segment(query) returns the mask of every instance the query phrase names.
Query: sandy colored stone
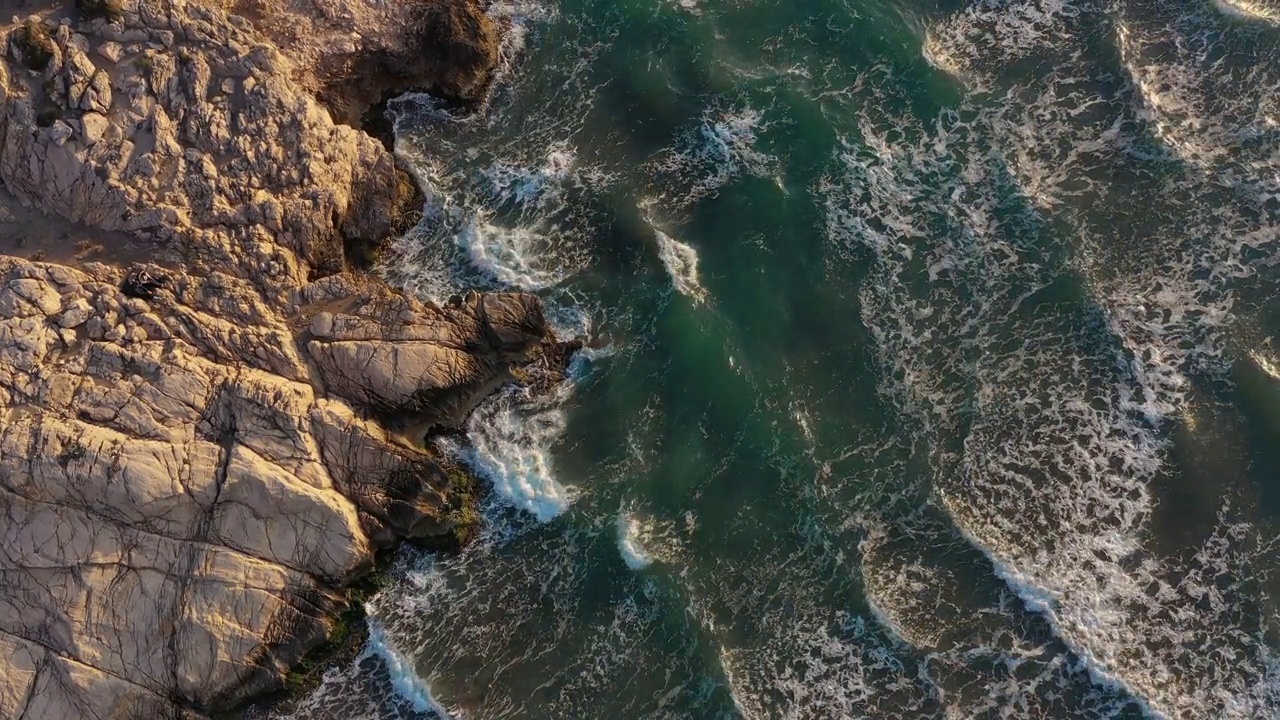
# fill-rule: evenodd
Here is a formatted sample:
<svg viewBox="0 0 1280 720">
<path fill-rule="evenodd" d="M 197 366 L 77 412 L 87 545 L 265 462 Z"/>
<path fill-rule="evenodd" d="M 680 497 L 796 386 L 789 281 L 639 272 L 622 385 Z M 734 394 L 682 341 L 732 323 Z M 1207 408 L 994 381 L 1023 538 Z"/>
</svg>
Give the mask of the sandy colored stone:
<svg viewBox="0 0 1280 720">
<path fill-rule="evenodd" d="M 86 146 L 91 146 L 101 140 L 109 126 L 108 120 L 101 114 L 94 112 L 86 112 L 81 119 L 82 134 L 83 140 Z"/>
<path fill-rule="evenodd" d="M 328 636 L 346 584 L 370 570 L 376 549 L 404 537 L 427 540 L 456 530 L 450 470 L 405 429 L 460 422 L 470 407 L 540 348 L 549 335 L 538 301 L 526 295 L 472 295 L 449 309 L 428 306 L 345 271 L 344 246 L 382 241 L 402 211 L 404 175 L 382 143 L 334 119 L 315 94 L 334 89 L 318 62 L 367 51 L 423 50 L 409 10 L 431 6 L 484 35 L 458 41 L 490 43 L 492 29 L 473 0 L 391 3 L 342 0 L 287 1 L 264 6 L 220 0 L 123 0 L 121 20 L 83 22 L 67 3 L 32 3 L 17 22 L 46 23 L 51 43 L 48 67 L 30 72 L 8 40 L 16 24 L 0 26 L 6 51 L 0 66 L 0 205 L 12 226 L 39 240 L 39 253 L 0 259 L 0 592 L 0 718 L 195 718 L 280 687 L 286 671 Z M 483 47 L 451 74 L 416 78 L 426 85 L 479 87 L 487 73 Z M 126 297 L 120 288 L 131 268 L 167 279 L 148 300 Z"/>
<path fill-rule="evenodd" d="M 397 387 L 430 388 L 462 404 L 473 403 L 509 360 L 532 349 L 544 336 L 533 332 L 519 350 L 491 343 L 500 334 L 464 307 L 411 327 L 375 314 L 334 316 L 333 325 L 360 329 L 363 339 L 327 342 L 312 351 L 325 367 L 314 379 L 288 347 L 281 317 L 230 278 L 208 280 L 147 303 L 122 296 L 119 271 L 102 265 L 90 273 L 0 256 L 0 485 L 0 539 L 7 551 L 0 558 L 0 637 L 33 644 L 71 662 L 70 670 L 137 686 L 122 694 L 131 703 L 179 703 L 180 709 L 223 707 L 278 685 L 285 669 L 324 638 L 339 596 L 331 589 L 370 569 L 375 547 L 401 537 L 429 537 L 449 532 L 447 474 L 430 455 L 368 420 L 359 419 L 360 409 L 407 401 Z M 364 376 L 336 349 L 350 345 L 401 358 L 396 370 Z M 223 358 L 264 346 L 278 349 L 282 369 L 302 374 L 306 382 Z M 0 673 L 0 702 L 44 691 L 16 670 Z M 129 335 L 166 317 L 178 343 Z M 235 324 L 240 335 L 223 333 L 228 322 L 207 314 L 214 305 L 226 316 L 258 317 L 256 325 Z M 446 337 L 475 349 L 463 351 L 410 337 Z M 108 330 L 63 338 L 60 329 L 96 324 Z M 52 707 L 89 699 L 40 697 Z M 344 393 L 316 390 L 342 378 Z M 213 300 L 205 294 L 210 282 L 226 291 Z M 532 327 L 542 327 L 536 304 L 530 304 Z"/>
</svg>

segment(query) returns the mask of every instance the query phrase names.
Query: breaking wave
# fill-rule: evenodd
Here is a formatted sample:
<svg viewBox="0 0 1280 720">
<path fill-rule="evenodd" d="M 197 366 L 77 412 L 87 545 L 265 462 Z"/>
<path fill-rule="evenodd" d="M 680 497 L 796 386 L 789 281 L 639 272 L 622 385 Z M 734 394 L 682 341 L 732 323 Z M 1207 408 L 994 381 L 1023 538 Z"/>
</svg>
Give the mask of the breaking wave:
<svg viewBox="0 0 1280 720">
<path fill-rule="evenodd" d="M 645 549 L 642 543 L 647 529 L 642 520 L 632 513 L 625 512 L 619 515 L 617 523 L 618 549 L 626 565 L 633 570 L 641 570 L 650 565 L 654 560 Z"/>
<path fill-rule="evenodd" d="M 546 239 L 531 229 L 521 227 L 509 229 L 497 226 L 478 217 L 474 217 L 465 223 L 458 235 L 457 241 L 466 251 L 474 267 L 504 285 L 524 290 L 543 290 L 555 286 L 563 279 L 562 268 L 544 269 L 538 266 L 547 247 Z"/>
<path fill-rule="evenodd" d="M 616 524 L 617 546 L 624 563 L 632 570 L 642 570 L 656 562 L 669 564 L 675 561 L 683 546 L 680 534 L 672 523 L 642 512 L 631 504 L 625 504 L 617 517 Z M 686 523 L 693 523 L 693 517 L 686 517 Z"/>
<path fill-rule="evenodd" d="M 1274 24 L 1280 24 L 1280 6 L 1273 0 L 1214 0 L 1214 4 L 1225 14 L 1250 20 L 1256 20 Z"/>
<path fill-rule="evenodd" d="M 707 293 L 700 283 L 698 270 L 699 256 L 694 248 L 671 237 L 661 231 L 655 230 L 659 258 L 667 272 L 676 291 L 691 298 L 697 303 L 706 300 Z"/>
<path fill-rule="evenodd" d="M 356 660 L 357 665 L 364 657 L 377 656 L 387 668 L 393 690 L 408 702 L 415 712 L 429 714 L 441 720 L 450 720 L 451 716 L 433 697 L 427 683 L 414 672 L 411 661 L 405 658 L 400 652 L 393 648 L 384 628 L 377 620 L 369 620 L 369 635 L 365 649 L 361 657 Z"/>
<path fill-rule="evenodd" d="M 553 467 L 552 450 L 565 431 L 566 417 L 562 404 L 568 389 L 560 389 L 546 396 L 540 396 L 513 384 L 486 400 L 474 411 L 467 424 L 468 446 L 461 448 L 454 446 L 453 450 L 511 506 L 528 512 L 540 522 L 550 521 L 565 512 L 572 502 L 574 491 L 558 482 Z"/>
</svg>

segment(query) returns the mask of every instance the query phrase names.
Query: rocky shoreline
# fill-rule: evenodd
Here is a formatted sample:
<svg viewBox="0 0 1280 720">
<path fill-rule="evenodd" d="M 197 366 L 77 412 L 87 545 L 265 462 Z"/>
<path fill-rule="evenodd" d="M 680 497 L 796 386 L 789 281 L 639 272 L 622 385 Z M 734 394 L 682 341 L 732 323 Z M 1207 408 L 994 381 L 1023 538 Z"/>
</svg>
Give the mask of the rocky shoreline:
<svg viewBox="0 0 1280 720">
<path fill-rule="evenodd" d="M 3 57 L 0 78 L 0 565 L 0 718 L 195 718 L 221 714 L 288 686 L 292 668 L 348 631 L 341 622 L 353 588 L 375 568 L 377 554 L 403 540 L 456 548 L 475 532 L 475 481 L 429 448 L 425 434 L 459 428 L 473 406 L 505 381 L 554 378 L 572 349 L 553 338 L 536 296 L 469 293 L 442 307 L 403 295 L 360 272 L 386 241 L 416 221 L 421 193 L 369 123 L 370 109 L 393 93 L 422 87 L 464 104 L 481 98 L 492 79 L 499 32 L 475 0 L 65 0 L 0 0 Z"/>
</svg>

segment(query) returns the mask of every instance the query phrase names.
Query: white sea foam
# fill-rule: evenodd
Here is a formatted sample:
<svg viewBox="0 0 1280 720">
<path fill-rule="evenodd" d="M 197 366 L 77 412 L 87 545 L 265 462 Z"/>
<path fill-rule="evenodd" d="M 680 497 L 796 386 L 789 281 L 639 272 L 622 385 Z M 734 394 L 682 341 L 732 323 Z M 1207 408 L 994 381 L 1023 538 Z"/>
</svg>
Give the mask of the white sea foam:
<svg viewBox="0 0 1280 720">
<path fill-rule="evenodd" d="M 860 565 L 866 590 L 866 600 L 875 619 L 896 638 L 920 650 L 928 650 L 938 645 L 942 630 L 939 623 L 924 622 L 941 589 L 937 568 L 915 562 L 908 558 L 896 557 L 886 550 L 888 535 L 882 528 L 877 528 L 858 544 L 862 559 Z"/>
<path fill-rule="evenodd" d="M 525 290 L 540 290 L 555 286 L 564 279 L 558 268 L 548 269 L 541 267 L 542 255 L 548 245 L 547 238 L 526 227 L 504 228 L 489 222 L 479 215 L 475 215 L 465 223 L 457 236 L 456 241 L 467 253 L 474 267 L 502 284 Z"/>
<path fill-rule="evenodd" d="M 389 674 L 393 689 L 419 713 L 431 713 L 443 720 L 448 720 L 451 716 L 445 708 L 433 698 L 429 684 L 415 673 L 411 663 L 394 646 L 380 622 L 372 618 L 368 621 L 369 635 L 364 654 L 355 661 L 357 665 L 364 657 L 376 656 L 383 662 Z"/>
<path fill-rule="evenodd" d="M 1181 159 L 1205 167 L 1243 157 L 1251 161 L 1250 173 L 1275 173 L 1280 163 L 1270 152 L 1251 152 L 1244 149 L 1275 135 L 1280 119 L 1280 70 L 1269 56 L 1254 56 L 1250 68 L 1220 69 L 1221 61 L 1213 60 L 1208 42 L 1230 42 L 1207 27 L 1191 39 L 1176 30 L 1174 24 L 1136 13 L 1132 18 L 1121 19 L 1115 23 L 1116 39 L 1125 71 L 1131 76 L 1140 113 L 1164 144 Z"/>
<path fill-rule="evenodd" d="M 467 254 L 472 267 L 486 278 L 502 285 L 530 291 L 546 290 L 560 285 L 589 262 L 591 255 L 587 239 L 574 216 L 581 209 L 565 201 L 564 190 L 578 180 L 575 155 L 563 145 L 554 145 L 540 164 L 531 166 L 510 160 L 495 161 L 476 177 L 469 177 L 450 199 L 449 213 L 440 213 L 457 228 L 453 242 Z M 600 175 L 592 171 L 593 182 Z"/>
<path fill-rule="evenodd" d="M 642 570 L 655 562 L 670 563 L 675 561 L 683 545 L 679 532 L 674 523 L 653 517 L 629 505 L 625 505 L 619 512 L 616 522 L 617 546 L 624 561 L 632 570 Z M 690 529 L 695 517 L 690 515 L 685 518 L 686 532 Z"/>
<path fill-rule="evenodd" d="M 693 156 L 701 161 L 710 163 L 716 172 L 703 182 L 710 188 L 718 188 L 726 181 L 744 173 L 762 176 L 768 174 L 775 158 L 757 149 L 759 133 L 767 128 L 762 113 L 749 107 L 736 110 L 720 112 L 709 110 L 697 132 L 701 142 L 694 147 Z"/>
<path fill-rule="evenodd" d="M 1245 719 L 1273 716 L 1280 698 L 1280 666 L 1260 630 L 1256 635 L 1242 628 L 1214 621 L 1209 613 L 1236 611 L 1234 589 L 1222 585 L 1222 577 L 1240 577 L 1254 559 L 1270 556 L 1272 543 L 1255 543 L 1247 525 L 1223 522 L 1187 565 L 1174 570 L 1175 583 L 1167 581 L 1165 569 L 1147 561 L 1130 570 L 1112 562 L 1089 562 L 1083 555 L 1054 569 L 1062 576 L 1047 584 L 1041 571 L 1028 572 L 1000 561 L 1003 554 L 972 540 L 992 558 L 998 573 L 1030 608 L 1047 615 L 1057 634 L 1082 658 L 1097 682 L 1135 692 L 1147 715 L 1158 718 L 1195 717 L 1208 708 L 1218 708 L 1215 717 Z M 1141 640 L 1161 648 L 1154 653 L 1143 646 L 1136 654 L 1144 664 L 1140 669 L 1129 666 L 1123 656 L 1133 652 L 1131 636 L 1135 629 L 1142 633 Z M 1155 619 L 1175 608 L 1173 617 Z"/>
<path fill-rule="evenodd" d="M 576 383 L 585 377 L 592 361 L 612 355 L 612 348 L 588 348 L 576 353 L 569 366 L 569 380 L 547 395 L 532 398 L 528 392 L 512 385 L 483 402 L 473 413 L 467 424 L 469 445 L 450 444 L 450 448 L 491 485 L 504 501 L 544 522 L 561 515 L 570 505 L 575 493 L 556 479 L 551 452 L 565 430 L 566 417 L 563 405 Z M 466 247 L 473 265 L 504 285 L 537 291 L 558 285 L 566 273 L 561 265 L 550 271 L 539 266 L 546 259 L 555 259 L 560 248 L 529 228 L 504 229 L 483 220 L 483 215 L 474 215 L 457 238 Z M 548 300 L 545 311 L 554 333 L 562 339 L 588 336 L 591 329 L 589 315 L 579 307 Z M 567 174 L 571 159 L 553 155 L 547 166 Z"/>
<path fill-rule="evenodd" d="M 866 509 L 851 512 L 851 527 L 860 528 L 860 567 L 871 614 L 890 635 L 928 658 L 922 676 L 939 680 L 939 698 L 946 718 L 1002 717 L 1009 718 L 1068 717 L 1095 720 L 1132 716 L 1134 708 L 1132 698 L 1125 689 L 1098 683 L 1079 660 L 1055 642 L 1046 643 L 1042 631 L 1014 594 L 979 584 L 962 568 L 974 566 L 968 552 L 954 550 L 962 545 L 953 526 L 927 514 L 891 518 L 878 516 L 874 499 Z M 868 502 L 866 486 L 860 481 L 858 493 L 849 499 L 855 508 Z M 881 467 L 874 472 L 884 473 L 900 486 L 902 468 Z M 1009 671 L 1009 679 L 987 674 L 992 666 Z M 967 678 L 965 690 L 954 692 L 956 676 Z M 860 452 L 881 453 L 873 445 Z M 886 487 L 872 492 L 873 497 L 884 491 L 895 492 Z"/>
<path fill-rule="evenodd" d="M 585 347 L 575 353 L 570 362 L 567 373 L 568 381 L 572 383 L 578 383 L 585 379 L 596 364 L 603 360 L 608 359 L 616 355 L 617 351 L 614 346 L 604 346 L 602 347 Z M 583 337 L 587 333 L 579 333 L 572 337 Z"/>
<path fill-rule="evenodd" d="M 632 512 L 623 512 L 617 518 L 617 543 L 619 551 L 626 565 L 633 570 L 641 570 L 647 567 L 653 562 L 653 558 L 648 554 L 642 544 L 642 539 L 645 532 L 643 521 Z"/>
<path fill-rule="evenodd" d="M 1098 11 L 1091 3 L 1047 0 L 1009 3 L 979 2 L 926 25 L 922 53 L 928 63 L 961 80 L 975 97 L 992 94 L 991 101 L 1011 90 L 1004 71 L 1012 61 L 1037 55 L 1055 55 L 1053 61 L 1038 63 L 1038 71 L 1019 75 L 1018 103 L 1000 102 L 998 109 L 965 107 L 946 113 L 947 130 L 940 141 L 968 134 L 964 126 L 975 121 L 991 127 L 1011 172 L 1025 194 L 1044 210 L 1056 209 L 1068 198 L 1096 185 L 1090 173 L 1080 171 L 1080 159 L 1124 150 L 1117 138 L 1118 126 L 1098 110 L 1118 103 L 1099 94 L 1099 86 L 1108 74 L 1094 79 L 1099 73 L 1091 68 L 1095 54 L 1081 49 L 1096 31 L 1085 19 Z"/>
<path fill-rule="evenodd" d="M 544 164 L 535 168 L 504 161 L 496 162 L 482 173 L 493 199 L 500 203 L 511 203 L 524 208 L 544 208 L 558 202 L 561 198 L 563 185 L 574 173 L 576 157 L 572 150 L 565 148 L 557 148 L 548 152 Z"/>
<path fill-rule="evenodd" d="M 685 207 L 701 199 L 714 195 L 728 183 L 744 175 L 769 177 L 777 163 L 776 158 L 759 148 L 760 135 L 769 125 L 761 112 L 749 106 L 727 109 L 713 105 L 704 111 L 700 124 L 678 137 L 674 147 L 657 158 L 653 167 L 660 186 L 654 191 L 662 197 L 662 204 L 674 207 Z"/>
<path fill-rule="evenodd" d="M 615 349 L 606 347 L 580 349 L 570 361 L 567 379 L 549 392 L 536 394 L 518 385 L 509 385 L 480 404 L 468 420 L 467 427 L 469 444 L 464 447 L 451 440 L 442 440 L 446 449 L 457 455 L 492 486 L 498 496 L 511 506 L 528 512 L 540 522 L 547 522 L 565 513 L 577 493 L 557 480 L 552 456 L 553 448 L 561 441 L 567 422 L 565 404 L 575 391 L 577 384 L 587 377 L 591 364 L 612 356 Z M 589 326 L 579 328 L 585 333 Z"/>
<path fill-rule="evenodd" d="M 813 417 L 811 413 L 804 403 L 797 401 L 792 404 L 792 416 L 800 430 L 808 446 L 812 449 L 816 444 L 816 440 L 812 424 Z"/>
<path fill-rule="evenodd" d="M 566 511 L 573 499 L 573 492 L 556 480 L 551 453 L 565 430 L 566 417 L 557 397 L 531 398 L 523 389 L 512 386 L 483 402 L 475 411 L 468 422 L 469 447 L 462 455 L 468 465 L 491 484 L 496 493 L 512 506 L 528 512 L 541 522 L 549 521 Z"/>
<path fill-rule="evenodd" d="M 594 188 L 611 182 L 610 175 L 596 167 L 580 167 L 573 146 L 558 136 L 527 138 L 518 146 L 487 147 L 483 141 L 473 145 L 446 132 L 445 149 L 427 154 L 410 139 L 400 142 L 399 154 L 407 158 L 424 185 L 428 199 L 425 210 L 427 221 L 397 245 L 395 262 L 386 268 L 390 281 L 439 301 L 478 283 L 538 291 L 558 286 L 588 263 L 591 253 L 579 215 L 586 211 L 576 203 L 566 203 L 566 191 L 586 181 Z M 490 4 L 490 13 L 518 23 L 533 22 L 545 10 L 536 3 L 510 2 Z M 442 110 L 435 112 L 437 123 L 466 124 Z M 477 170 L 475 159 L 487 155 L 494 158 Z M 424 111 L 405 113 L 420 120 Z M 463 258 L 449 251 L 453 246 L 462 251 Z"/>
<path fill-rule="evenodd" d="M 714 572 L 679 574 L 678 581 L 687 584 L 688 612 L 702 628 L 702 633 L 715 639 L 725 682 L 739 715 L 748 719 L 826 720 L 830 718 L 893 717 L 936 717 L 938 690 L 925 668 L 913 659 L 913 652 L 869 618 L 848 608 L 845 592 L 852 589 L 847 576 L 846 546 L 823 533 L 820 523 L 800 522 L 796 528 L 807 536 L 796 546 L 789 542 L 759 542 L 759 530 L 753 523 L 726 529 L 716 542 L 742 549 L 744 553 L 703 558 L 713 563 Z"/>
<path fill-rule="evenodd" d="M 1098 157 L 1132 142 L 1122 131 L 1127 105 L 1098 97 L 1078 78 L 1092 73 L 1070 30 L 1045 32 L 1071 14 L 1045 12 L 1045 3 L 977 3 L 937 29 L 934 53 L 993 87 L 1006 57 L 1053 49 L 1076 64 L 1000 94 L 996 112 L 965 107 L 928 128 L 905 119 L 879 117 L 876 102 L 864 102 L 858 140 L 839 155 L 844 176 L 827 187 L 829 233 L 835 242 L 873 257 L 872 274 L 862 285 L 862 315 L 886 366 L 882 390 L 919 429 L 918 436 L 937 447 L 963 446 L 935 456 L 934 492 L 958 529 L 995 564 L 999 574 L 1032 610 L 1042 614 L 1098 681 L 1143 701 L 1151 715 L 1249 718 L 1276 714 L 1280 692 L 1265 641 L 1239 620 L 1240 609 L 1229 596 L 1203 601 L 1214 588 L 1194 577 L 1245 577 L 1252 553 L 1240 533 L 1227 532 L 1191 565 L 1156 556 L 1144 544 L 1155 508 L 1149 489 L 1167 463 L 1163 428 L 1187 415 L 1194 374 L 1220 375 L 1224 367 L 1224 331 L 1235 312 L 1231 288 L 1257 272 L 1245 258 L 1263 256 L 1275 242 L 1274 232 L 1257 231 L 1229 201 L 1197 212 L 1192 223 L 1154 231 L 1151 241 L 1133 242 L 1131 235 L 1084 237 L 1072 255 L 1099 309 L 1084 325 L 1070 315 L 1021 305 L 1063 271 L 1045 262 L 1056 240 L 1034 214 L 998 213 L 1005 173 L 1046 213 L 1087 197 L 1091 215 L 1110 211 L 1092 186 L 1066 188 L 1075 178 L 1101 175 Z M 1148 106 L 1162 142 L 1206 166 L 1235 154 L 1239 140 L 1196 113 L 1213 109 L 1194 100 L 1204 80 L 1143 73 L 1148 43 L 1122 27 L 1141 89 L 1159 96 Z M 887 627 L 914 644 L 932 642 L 912 620 L 910 576 L 892 573 L 867 579 L 872 605 Z M 1170 203 L 1193 201 L 1206 192 L 1199 174 L 1189 174 Z M 1098 116 L 1081 123 L 1070 113 L 1087 106 Z M 1233 637 L 1230 662 L 1213 649 Z M 1003 148 L 998 155 L 982 151 L 988 141 Z"/>
<path fill-rule="evenodd" d="M 424 210 L 425 221 L 401 238 L 394 249 L 394 260 L 382 264 L 388 280 L 412 293 L 441 302 L 453 294 L 482 283 L 531 291 L 547 290 L 561 284 L 586 262 L 587 251 L 572 233 L 557 229 L 556 214 L 563 206 L 558 201 L 562 180 L 571 172 L 572 161 L 553 150 L 545 168 L 528 171 L 513 163 L 496 163 L 483 173 L 477 187 L 458 177 L 441 178 L 442 170 L 414 160 L 427 187 L 427 201 Z M 519 213 L 504 212 L 504 204 L 515 204 Z"/>
<path fill-rule="evenodd" d="M 976 92 L 991 89 L 995 83 L 989 71 L 1002 63 L 1028 56 L 1061 39 L 1065 21 L 1075 17 L 1081 12 L 1080 3 L 1069 0 L 1033 0 L 1028 2 L 977 2 L 926 27 L 922 53 L 925 60 L 938 69 L 964 81 Z"/>
<path fill-rule="evenodd" d="M 720 660 L 736 707 L 744 718 L 787 718 L 791 720 L 825 720 L 829 718 L 928 716 L 928 708 L 933 704 L 928 677 L 915 677 L 890 645 L 865 619 L 840 612 L 829 618 L 812 617 L 808 610 L 771 612 L 759 626 L 765 645 L 747 648 L 721 647 Z"/>
<path fill-rule="evenodd" d="M 457 555 L 408 557 L 407 582 L 397 582 L 377 597 L 375 615 L 393 630 L 398 649 L 413 648 L 418 665 L 436 687 L 476 688 L 472 667 L 502 667 L 504 673 L 557 686 L 555 697 L 532 696 L 522 684 L 499 681 L 484 685 L 484 707 L 474 707 L 461 698 L 451 712 L 483 715 L 494 707 L 523 708 L 519 712 L 549 717 L 587 718 L 600 716 L 603 696 L 616 717 L 633 717 L 662 697 L 676 707 L 689 706 L 702 689 L 696 679 L 705 677 L 697 635 L 673 630 L 668 609 L 680 600 L 666 587 L 639 572 L 627 585 L 628 593 L 602 607 L 587 599 L 598 589 L 596 530 L 565 523 L 548 530 L 501 510 L 488 519 L 517 524 L 523 529 L 480 543 Z"/>
<path fill-rule="evenodd" d="M 1224 156 L 1229 150 L 1220 137 L 1209 136 L 1206 132 L 1211 126 L 1204 121 L 1206 110 L 1196 92 L 1200 79 L 1192 68 L 1174 63 L 1155 61 L 1145 56 L 1164 57 L 1154 49 L 1149 53 L 1146 46 L 1151 39 L 1131 29 L 1127 23 L 1119 22 L 1115 28 L 1122 59 L 1135 87 L 1141 117 L 1149 122 L 1157 136 L 1182 159 L 1201 164 L 1208 164 Z"/>
<path fill-rule="evenodd" d="M 1274 0 L 1214 0 L 1214 4 L 1225 14 L 1249 20 L 1261 21 L 1273 24 L 1280 24 L 1280 5 Z"/>
<path fill-rule="evenodd" d="M 707 293 L 700 283 L 698 270 L 699 256 L 694 248 L 677 240 L 663 232 L 655 229 L 655 238 L 657 243 L 659 257 L 671 280 L 673 286 L 678 292 L 691 298 L 696 302 L 706 301 Z"/>
<path fill-rule="evenodd" d="M 1280 381 L 1280 361 L 1266 353 L 1260 349 L 1250 350 L 1248 354 L 1251 360 L 1267 375 L 1272 379 Z"/>
<path fill-rule="evenodd" d="M 945 39 L 931 28 L 926 31 L 921 50 L 922 56 L 929 65 L 959 80 L 964 80 L 968 71 L 964 59 L 955 56 L 950 53 Z"/>
</svg>

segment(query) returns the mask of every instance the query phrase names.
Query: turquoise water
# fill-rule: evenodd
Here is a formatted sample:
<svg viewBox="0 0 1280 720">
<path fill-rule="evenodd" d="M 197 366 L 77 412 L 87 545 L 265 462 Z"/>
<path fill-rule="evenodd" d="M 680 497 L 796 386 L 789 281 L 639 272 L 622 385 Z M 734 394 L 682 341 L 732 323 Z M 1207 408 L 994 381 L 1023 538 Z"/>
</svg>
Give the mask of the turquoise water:
<svg viewBox="0 0 1280 720">
<path fill-rule="evenodd" d="M 492 483 L 486 537 L 457 558 L 404 552 L 390 587 L 371 603 L 371 647 L 353 666 L 335 669 L 295 718 L 1280 718 L 1277 544 L 1280 487 L 1280 6 L 1265 2 L 853 0 L 564 0 L 558 4 L 495 5 L 492 13 L 515 19 L 510 67 L 485 113 L 459 121 L 419 97 L 400 103 L 399 144 L 431 189 L 426 223 L 402 241 L 387 277 L 426 297 L 443 298 L 462 287 L 521 288 L 541 293 L 565 333 L 589 331 L 597 348 L 576 360 L 573 380 L 554 397 L 529 398 L 510 388 L 486 403 L 472 420 L 470 445 L 450 447 Z"/>
</svg>

